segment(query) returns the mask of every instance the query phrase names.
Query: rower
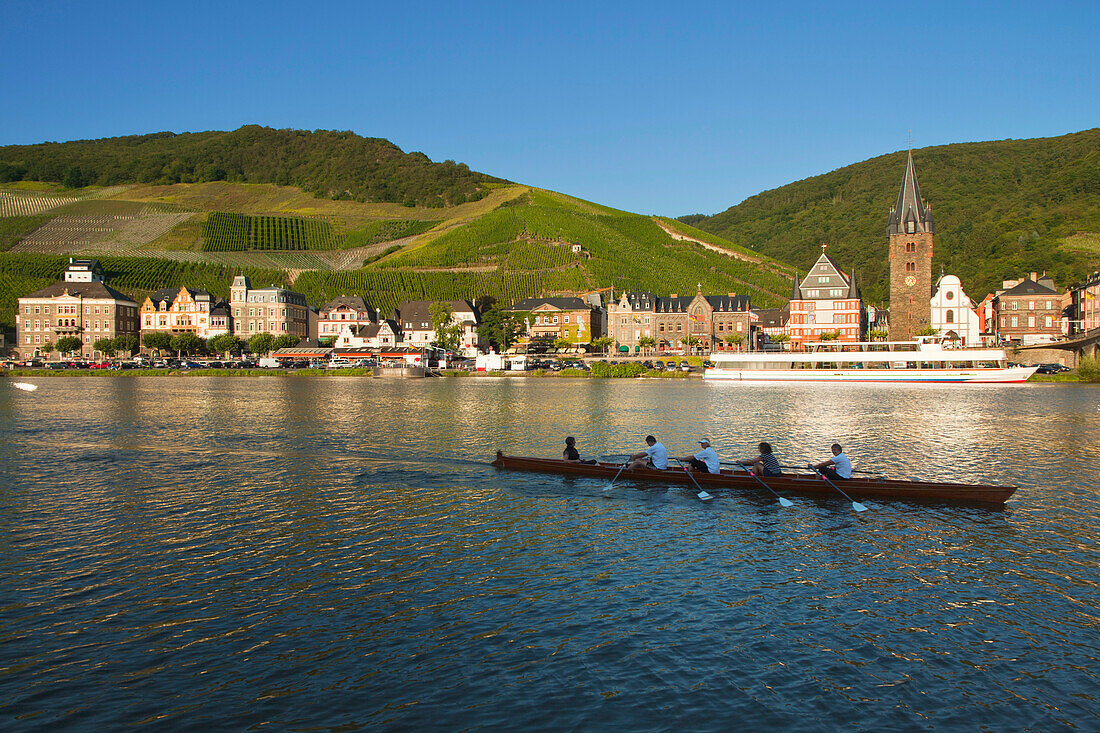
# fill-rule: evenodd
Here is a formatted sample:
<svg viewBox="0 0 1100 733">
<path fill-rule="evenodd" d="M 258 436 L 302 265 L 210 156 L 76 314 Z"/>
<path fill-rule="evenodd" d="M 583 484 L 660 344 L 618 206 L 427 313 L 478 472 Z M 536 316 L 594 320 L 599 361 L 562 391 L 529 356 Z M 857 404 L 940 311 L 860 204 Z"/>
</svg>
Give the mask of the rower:
<svg viewBox="0 0 1100 733">
<path fill-rule="evenodd" d="M 850 460 L 843 452 L 842 445 L 835 443 L 831 446 L 832 458 L 816 464 L 809 464 L 808 468 L 819 471 L 828 478 L 834 480 L 846 480 L 851 478 L 852 472 L 852 466 Z"/>
<path fill-rule="evenodd" d="M 648 435 L 645 440 L 649 448 L 639 453 L 633 454 L 629 457 L 630 462 L 627 468 L 632 471 L 641 468 L 648 468 L 662 470 L 666 470 L 668 466 L 667 449 L 652 435 Z"/>
<path fill-rule="evenodd" d="M 752 472 L 757 475 L 770 476 L 782 476 L 782 470 L 778 460 L 773 452 L 772 446 L 767 442 L 760 442 L 758 445 L 759 455 L 751 458 L 742 459 L 736 462 L 742 466 L 751 467 Z"/>
<path fill-rule="evenodd" d="M 692 469 L 700 472 L 716 474 L 720 473 L 720 462 L 718 454 L 711 446 L 709 439 L 701 439 L 697 442 L 703 447 L 700 451 L 692 455 L 676 459 L 677 460 L 685 463 L 689 463 Z"/>
<path fill-rule="evenodd" d="M 565 439 L 565 449 L 563 452 L 563 459 L 565 462 L 580 463 L 580 458 L 579 453 L 575 447 L 575 437 L 570 436 Z"/>
</svg>

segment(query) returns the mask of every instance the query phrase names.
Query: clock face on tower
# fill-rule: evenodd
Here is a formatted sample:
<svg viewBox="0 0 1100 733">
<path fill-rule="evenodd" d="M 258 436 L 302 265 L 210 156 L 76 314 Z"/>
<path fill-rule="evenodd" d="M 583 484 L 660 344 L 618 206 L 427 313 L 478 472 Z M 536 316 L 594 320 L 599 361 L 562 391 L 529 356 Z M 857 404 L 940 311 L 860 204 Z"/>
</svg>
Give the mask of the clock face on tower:
<svg viewBox="0 0 1100 733">
<path fill-rule="evenodd" d="M 916 280 L 915 276 L 910 275 L 906 276 L 904 281 L 907 286 L 911 287 L 915 284 Z"/>
</svg>

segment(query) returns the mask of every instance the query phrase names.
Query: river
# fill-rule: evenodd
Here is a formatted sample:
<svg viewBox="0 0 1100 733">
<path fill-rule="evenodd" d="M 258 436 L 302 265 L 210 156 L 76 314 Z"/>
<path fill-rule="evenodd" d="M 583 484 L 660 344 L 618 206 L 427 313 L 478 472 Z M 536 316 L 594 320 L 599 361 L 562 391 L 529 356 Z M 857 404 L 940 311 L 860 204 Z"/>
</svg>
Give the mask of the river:
<svg viewBox="0 0 1100 733">
<path fill-rule="evenodd" d="M 1100 729 L 1100 549 L 1100 388 L 1083 385 L 744 386 L 697 381 L 491 378 L 388 380 L 351 377 L 68 377 L 37 380 L 37 392 L 0 391 L 0 722 L 6 730 L 134 728 L 324 730 L 492 729 L 707 730 L 1093 730 Z M 583 455 L 638 450 L 650 432 L 681 456 L 707 436 L 722 456 L 748 457 L 759 440 L 771 440 L 781 461 L 824 460 L 833 441 L 843 443 L 855 466 L 896 476 L 1014 484 L 1020 488 L 1004 510 L 866 499 L 860 515 L 845 500 L 797 497 L 784 509 L 764 492 L 724 493 L 705 505 L 683 487 L 662 488 L 623 480 L 606 496 L 606 480 L 498 471 L 487 464 L 495 452 L 559 456 L 565 435 L 574 435 Z"/>
</svg>

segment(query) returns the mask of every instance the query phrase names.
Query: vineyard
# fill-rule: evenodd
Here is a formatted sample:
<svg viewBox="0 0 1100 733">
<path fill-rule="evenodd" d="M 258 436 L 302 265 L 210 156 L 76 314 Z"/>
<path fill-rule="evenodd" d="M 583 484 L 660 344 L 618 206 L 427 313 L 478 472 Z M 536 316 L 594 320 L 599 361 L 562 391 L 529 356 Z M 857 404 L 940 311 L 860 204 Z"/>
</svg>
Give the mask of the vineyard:
<svg viewBox="0 0 1100 733">
<path fill-rule="evenodd" d="M 295 290 L 303 294 L 311 304 L 323 304 L 338 295 L 360 295 L 383 314 L 389 314 L 403 300 L 421 300 L 474 299 L 483 294 L 493 295 L 502 303 L 510 303 L 545 292 L 556 291 L 582 291 L 587 289 L 581 271 L 572 269 L 563 271 L 517 273 L 499 272 L 425 272 L 390 270 L 362 270 L 354 272 L 304 272 L 295 280 Z"/>
<path fill-rule="evenodd" d="M 326 250 L 335 248 L 336 242 L 331 224 L 322 220 L 283 216 L 254 216 L 229 212 L 212 212 L 207 218 L 202 231 L 202 250 L 209 252 L 262 250 Z"/>
<path fill-rule="evenodd" d="M 203 225 L 202 234 L 203 241 L 202 250 L 208 252 L 260 251 L 292 251 L 296 250 L 317 251 L 366 247 L 375 244 L 414 236 L 427 231 L 440 222 L 434 221 L 404 220 L 384 220 L 374 221 L 353 230 L 338 233 L 329 222 L 321 219 L 287 216 L 264 216 L 225 212 L 212 212 Z"/>
<path fill-rule="evenodd" d="M 787 277 L 757 264 L 735 260 L 695 243 L 673 239 L 650 218 L 588 205 L 534 190 L 474 221 L 446 232 L 425 246 L 408 250 L 380 262 L 376 268 L 467 267 L 494 263 L 510 271 L 543 271 L 575 261 L 589 276 L 588 281 L 599 286 L 614 285 L 619 289 L 658 292 L 694 292 L 698 284 L 707 293 L 748 292 L 756 305 L 779 305 L 791 286 Z M 581 244 L 588 256 L 579 259 L 561 242 Z"/>
<path fill-rule="evenodd" d="M 77 196 L 59 196 L 39 194 L 29 194 L 0 191 L 0 217 L 23 216 L 34 216 L 62 206 L 80 201 L 83 197 Z"/>
<path fill-rule="evenodd" d="M 57 216 L 28 234 L 17 244 L 10 248 L 12 252 L 68 254 L 94 246 L 100 249 L 117 250 L 140 246 L 156 240 L 174 227 L 192 217 L 193 213 L 173 213 L 173 214 L 77 216 Z"/>
</svg>

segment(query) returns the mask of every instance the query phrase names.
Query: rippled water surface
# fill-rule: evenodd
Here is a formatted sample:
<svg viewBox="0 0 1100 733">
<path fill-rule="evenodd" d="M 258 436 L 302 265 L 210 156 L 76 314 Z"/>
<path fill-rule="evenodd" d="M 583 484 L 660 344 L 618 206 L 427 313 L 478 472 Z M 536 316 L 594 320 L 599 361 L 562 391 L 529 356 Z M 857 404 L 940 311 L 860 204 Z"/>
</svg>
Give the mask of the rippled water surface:
<svg viewBox="0 0 1100 733">
<path fill-rule="evenodd" d="M 1100 729 L 1100 550 L 1100 389 L 1074 385 L 757 387 L 691 382 L 509 379 L 227 378 L 43 378 L 34 394 L 0 389 L 0 726 L 6 729 L 465 729 L 470 728 L 656 730 Z M 836 439 L 860 466 L 899 475 L 1019 485 L 1006 510 L 865 500 L 870 510 L 857 516 L 846 501 L 796 497 L 786 510 L 765 493 L 726 493 L 703 505 L 688 490 L 621 482 L 608 497 L 603 480 L 498 471 L 487 464 L 495 451 L 558 457 L 565 434 L 575 435 L 583 454 L 635 450 L 648 432 L 682 456 L 704 435 L 726 456 L 748 456 L 758 439 L 773 441 L 782 460 L 822 459 Z"/>
</svg>

